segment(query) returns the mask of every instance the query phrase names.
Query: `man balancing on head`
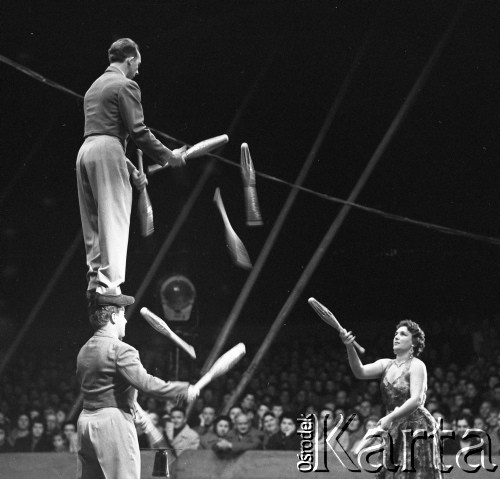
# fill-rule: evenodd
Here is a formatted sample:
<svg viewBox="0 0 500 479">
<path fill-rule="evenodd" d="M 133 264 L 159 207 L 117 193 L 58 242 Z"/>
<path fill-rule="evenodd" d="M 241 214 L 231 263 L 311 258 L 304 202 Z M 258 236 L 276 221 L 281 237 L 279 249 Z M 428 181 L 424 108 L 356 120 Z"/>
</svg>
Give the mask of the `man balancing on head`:
<svg viewBox="0 0 500 479">
<path fill-rule="evenodd" d="M 136 349 L 121 340 L 125 336 L 126 322 L 124 307 L 109 305 L 99 305 L 90 317 L 90 322 L 95 331 L 93 335 L 81 349 L 77 359 L 77 377 L 83 396 L 83 409 L 79 417 L 77 426 L 79 467 L 78 472 L 78 479 L 139 479 L 141 474 L 139 445 L 134 420 L 134 407 L 138 390 L 148 395 L 162 399 L 168 398 L 194 400 L 199 394 L 199 390 L 194 386 L 186 382 L 166 382 L 147 373 L 140 360 Z"/>
<path fill-rule="evenodd" d="M 124 38 L 114 42 L 108 50 L 110 66 L 91 86 L 84 96 L 85 125 L 84 140 L 78 154 L 76 168 L 80 212 L 86 252 L 89 308 L 105 304 L 124 306 L 132 304 L 132 298 L 121 294 L 120 286 L 125 280 L 126 260 L 129 232 L 132 195 L 125 154 L 126 146 L 129 138 L 148 156 L 158 164 L 176 167 L 185 164 L 184 153 L 185 147 L 171 151 L 160 142 L 145 125 L 139 85 L 132 79 L 138 74 L 141 58 L 138 45 L 130 39 Z M 133 170 L 132 179 L 137 189 L 143 189 L 147 183 L 146 175 Z"/>
</svg>

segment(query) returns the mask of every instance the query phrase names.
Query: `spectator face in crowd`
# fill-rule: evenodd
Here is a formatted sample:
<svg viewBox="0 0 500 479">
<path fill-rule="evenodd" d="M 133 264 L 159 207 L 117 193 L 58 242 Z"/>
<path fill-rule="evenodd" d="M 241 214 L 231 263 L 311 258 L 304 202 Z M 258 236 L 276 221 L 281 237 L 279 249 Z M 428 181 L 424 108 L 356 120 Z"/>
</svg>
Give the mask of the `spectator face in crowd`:
<svg viewBox="0 0 500 479">
<path fill-rule="evenodd" d="M 310 404 L 306 406 L 304 413 L 306 416 L 312 414 L 318 415 L 318 412 L 316 406 L 312 404 Z"/>
<path fill-rule="evenodd" d="M 441 388 L 440 395 L 443 399 L 447 398 L 450 394 L 451 390 L 450 389 L 450 383 L 447 381 L 443 381 L 441 384 Z"/>
<path fill-rule="evenodd" d="M 313 385 L 313 390 L 319 395 L 323 394 L 323 384 L 321 380 L 317 379 L 315 379 Z"/>
<path fill-rule="evenodd" d="M 486 429 L 486 424 L 483 418 L 479 416 L 477 416 L 474 418 L 473 427 L 475 429 L 479 429 L 485 431 Z"/>
<path fill-rule="evenodd" d="M 498 385 L 494 387 L 493 392 L 493 399 L 495 402 L 495 404 L 500 405 L 500 385 Z"/>
<path fill-rule="evenodd" d="M 362 425 L 359 417 L 358 414 L 354 414 L 351 421 L 348 426 L 347 430 L 352 433 L 358 431 L 361 427 Z"/>
<path fill-rule="evenodd" d="M 275 416 L 277 418 L 281 417 L 281 416 L 283 413 L 283 406 L 282 404 L 274 403 L 271 408 L 271 410 Z"/>
<path fill-rule="evenodd" d="M 470 382 L 469 381 L 466 385 L 466 387 L 465 396 L 469 399 L 475 399 L 478 393 L 477 389 L 474 383 Z"/>
<path fill-rule="evenodd" d="M 444 379 L 444 372 L 442 368 L 440 367 L 436 367 L 434 370 L 433 376 L 438 380 L 441 381 Z"/>
<path fill-rule="evenodd" d="M 203 424 L 203 425 L 208 427 L 212 425 L 215 419 L 215 409 L 211 406 L 205 406 L 202 411 L 201 416 L 201 420 Z"/>
<path fill-rule="evenodd" d="M 464 398 L 462 394 L 455 394 L 454 397 L 454 404 L 455 408 L 459 410 L 463 407 L 464 403 Z"/>
<path fill-rule="evenodd" d="M 432 414 L 433 413 L 439 409 L 439 403 L 434 399 L 433 399 L 429 401 L 426 406 L 427 410 Z"/>
<path fill-rule="evenodd" d="M 286 405 L 288 405 L 290 402 L 291 396 L 290 398 L 290 393 L 288 389 L 283 389 L 281 392 L 279 397 L 281 404 Z"/>
<path fill-rule="evenodd" d="M 155 427 L 158 427 L 160 421 L 159 420 L 159 415 L 155 412 L 149 412 L 147 413 L 152 423 Z"/>
<path fill-rule="evenodd" d="M 333 380 L 329 379 L 328 378 L 325 384 L 325 391 L 326 393 L 331 395 L 332 394 L 335 392 L 335 385 Z"/>
<path fill-rule="evenodd" d="M 176 430 L 180 430 L 185 426 L 186 422 L 186 418 L 185 413 L 181 410 L 177 409 L 173 409 L 170 416 L 175 431 Z"/>
<path fill-rule="evenodd" d="M 345 409 L 341 408 L 337 408 L 334 412 L 334 422 L 336 423 L 342 420 L 342 421 L 346 419 L 346 413 Z"/>
<path fill-rule="evenodd" d="M 27 414 L 22 413 L 18 416 L 17 423 L 17 428 L 19 432 L 25 432 L 29 431 L 30 423 L 30 421 Z"/>
<path fill-rule="evenodd" d="M 229 431 L 231 426 L 229 418 L 221 417 L 215 422 L 215 426 L 214 428 L 216 435 L 220 438 L 222 438 L 227 437 L 226 436 Z"/>
<path fill-rule="evenodd" d="M 305 390 L 304 389 L 300 389 L 297 393 L 295 399 L 296 404 L 300 406 L 302 406 L 306 404 L 307 400 L 307 394 Z"/>
<path fill-rule="evenodd" d="M 270 409 L 269 408 L 266 404 L 263 403 L 259 405 L 257 409 L 257 416 L 258 416 L 261 421 L 265 413 L 269 412 Z"/>
<path fill-rule="evenodd" d="M 9 429 L 9 422 L 4 412 L 0 411 L 0 426 L 4 427 L 7 432 Z"/>
<path fill-rule="evenodd" d="M 145 410 L 149 412 L 156 411 L 157 409 L 157 402 L 155 398 L 151 398 L 151 397 L 147 399 L 145 406 Z"/>
<path fill-rule="evenodd" d="M 41 416 L 41 411 L 35 408 L 31 408 L 33 409 L 30 409 L 29 414 L 30 420 L 33 421 L 37 418 L 40 418 Z"/>
<path fill-rule="evenodd" d="M 360 405 L 359 408 L 359 412 L 362 418 L 364 419 L 371 415 L 372 413 L 372 406 L 371 402 L 367 400 L 363 400 Z"/>
<path fill-rule="evenodd" d="M 0 447 L 2 447 L 6 442 L 6 431 L 3 426 L 0 426 Z"/>
<path fill-rule="evenodd" d="M 470 427 L 470 421 L 465 417 L 461 417 L 457 418 L 456 426 L 456 430 L 458 438 L 462 439 L 465 433 Z"/>
<path fill-rule="evenodd" d="M 499 423 L 499 411 L 496 409 L 491 409 L 486 420 L 487 425 L 490 430 L 492 430 L 498 427 Z"/>
<path fill-rule="evenodd" d="M 66 420 L 66 418 L 67 416 L 65 411 L 61 409 L 58 409 L 56 413 L 57 428 L 59 428 L 60 429 Z"/>
<path fill-rule="evenodd" d="M 335 414 L 334 413 L 331 409 L 327 409 L 325 408 L 321 410 L 319 419 L 321 424 L 320 429 L 322 428 L 325 420 L 326 420 L 326 427 L 327 431 L 329 431 L 333 429 L 335 423 L 334 418 Z"/>
<path fill-rule="evenodd" d="M 50 403 L 56 407 L 59 406 L 60 402 L 60 398 L 58 394 L 54 392 L 52 392 L 49 397 L 50 397 Z"/>
<path fill-rule="evenodd" d="M 51 434 L 55 431 L 57 430 L 57 418 L 55 413 L 51 413 L 46 416 L 46 421 L 45 419 L 46 424 L 47 432 Z"/>
<path fill-rule="evenodd" d="M 498 383 L 499 385 L 499 377 L 495 375 L 493 375 L 489 377 L 488 382 L 488 386 L 490 390 L 494 389 L 494 388 Z"/>
<path fill-rule="evenodd" d="M 342 408 L 346 407 L 347 403 L 347 392 L 344 390 L 339 390 L 336 395 L 335 401 L 337 406 L 337 407 Z"/>
<path fill-rule="evenodd" d="M 487 419 L 488 417 L 492 406 L 490 401 L 483 401 L 480 405 L 479 410 L 479 414 L 483 419 Z"/>
<path fill-rule="evenodd" d="M 208 387 L 202 390 L 202 396 L 205 404 L 209 405 L 213 405 L 215 401 L 214 393 L 212 389 Z"/>
<path fill-rule="evenodd" d="M 375 397 L 379 394 L 380 390 L 380 386 L 378 382 L 376 381 L 370 381 L 367 387 L 368 393 L 371 397 Z"/>
<path fill-rule="evenodd" d="M 250 420 L 246 414 L 242 413 L 241 413 L 236 416 L 235 421 L 235 428 L 238 433 L 243 436 L 247 434 L 251 427 Z"/>
<path fill-rule="evenodd" d="M 278 425 L 277 420 L 275 416 L 272 412 L 267 412 L 269 413 L 264 414 L 263 421 L 263 431 L 270 435 L 275 433 L 278 429 Z"/>
<path fill-rule="evenodd" d="M 31 431 L 32 437 L 35 439 L 40 439 L 43 435 L 45 431 L 44 424 L 43 422 L 39 420 L 35 420 L 32 426 Z"/>
<path fill-rule="evenodd" d="M 280 429 L 281 433 L 288 437 L 289 436 L 295 433 L 296 429 L 296 426 L 294 418 L 290 415 L 286 414 L 283 414 L 280 420 Z"/>
<path fill-rule="evenodd" d="M 66 452 L 67 450 L 65 439 L 62 433 L 55 433 L 52 438 L 52 443 L 54 451 L 55 452 Z"/>
<path fill-rule="evenodd" d="M 460 378 L 458 381 L 457 387 L 457 391 L 462 394 L 465 394 L 467 386 L 467 380 L 464 378 Z"/>
<path fill-rule="evenodd" d="M 241 404 L 241 409 L 246 412 L 250 410 L 254 410 L 255 408 L 255 395 L 252 393 L 247 393 L 243 399 L 243 400 Z"/>
<path fill-rule="evenodd" d="M 63 432 L 65 436 L 68 440 L 72 440 L 71 439 L 74 434 L 76 434 L 76 428 L 74 424 L 70 423 L 66 423 L 63 427 Z"/>
<path fill-rule="evenodd" d="M 236 382 L 232 377 L 228 377 L 226 381 L 226 388 L 228 392 L 233 392 L 236 387 Z"/>
<path fill-rule="evenodd" d="M 241 408 L 237 406 L 233 406 L 229 411 L 229 416 L 233 424 L 235 424 L 236 416 L 243 412 Z"/>
<path fill-rule="evenodd" d="M 451 385 L 455 385 L 456 383 L 456 375 L 454 371 L 448 370 L 446 374 L 446 381 Z"/>
<path fill-rule="evenodd" d="M 312 390 L 312 381 L 309 379 L 305 379 L 302 383 L 302 388 L 308 392 Z"/>
<path fill-rule="evenodd" d="M 364 427 L 365 432 L 366 432 L 371 429 L 375 428 L 378 422 L 378 418 L 377 418 L 373 416 L 368 417 L 370 418 L 365 419 L 363 427 Z"/>
</svg>

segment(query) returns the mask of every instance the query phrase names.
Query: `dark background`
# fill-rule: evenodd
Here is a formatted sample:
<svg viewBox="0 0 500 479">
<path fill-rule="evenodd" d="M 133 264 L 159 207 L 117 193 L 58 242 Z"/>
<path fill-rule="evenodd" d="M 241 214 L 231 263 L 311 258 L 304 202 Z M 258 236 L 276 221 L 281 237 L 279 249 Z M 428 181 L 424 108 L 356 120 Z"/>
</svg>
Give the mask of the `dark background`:
<svg viewBox="0 0 500 479">
<path fill-rule="evenodd" d="M 222 154 L 235 165 L 216 160 L 215 169 L 141 304 L 161 314 L 156 286 L 162 277 L 174 271 L 187 275 L 197 288 L 198 341 L 214 342 L 249 273 L 233 265 L 225 244 L 222 220 L 211 198 L 218 185 L 232 224 L 255 261 L 290 190 L 289 185 L 259 176 L 256 181 L 265 226 L 251 229 L 246 226 L 239 162 L 241 142 L 248 142 L 256 170 L 293 183 L 364 40 L 370 36 L 339 110 L 304 184 L 309 189 L 346 199 L 457 10 L 459 2 L 287 1 L 100 1 L 44 2 L 15 0 L 1 2 L 1 54 L 82 95 L 106 68 L 108 45 L 118 37 L 131 37 L 141 46 L 142 60 L 139 78 L 147 124 L 189 144 L 226 132 L 237 114 L 241 115 Z M 492 237 L 499 237 L 499 190 L 498 1 L 467 2 L 459 23 L 412 108 L 383 155 L 357 202 L 398 215 Z M 467 316 L 471 333 L 481 319 L 499 311 L 499 247 L 486 242 L 450 235 L 352 210 L 286 321 L 279 340 L 302 334 L 326 334 L 325 326 L 319 322 L 305 300 L 312 295 L 327 305 L 347 326 L 357 329 L 366 344 L 379 323 L 411 317 L 426 325 L 445 316 Z M 74 167 L 83 132 L 82 102 L 0 62 L 1 98 L 1 191 L 11 188 L 0 209 L 2 305 L 4 341 L 16 333 L 37 301 L 80 227 Z M 301 191 L 229 341 L 261 342 L 341 206 Z M 179 170 L 165 171 L 150 178 L 149 189 L 155 216 L 155 236 L 144 240 L 139 233 L 134 203 L 124 292 L 133 295 L 209 159 L 204 157 Z M 78 348 L 89 334 L 85 312 L 85 256 L 82 242 L 20 347 L 66 343 Z M 128 342 L 151 332 L 137 312 L 129 325 Z M 256 90 L 243 109 L 244 98 L 254 85 Z M 180 145 L 165 140 L 171 149 Z"/>
</svg>

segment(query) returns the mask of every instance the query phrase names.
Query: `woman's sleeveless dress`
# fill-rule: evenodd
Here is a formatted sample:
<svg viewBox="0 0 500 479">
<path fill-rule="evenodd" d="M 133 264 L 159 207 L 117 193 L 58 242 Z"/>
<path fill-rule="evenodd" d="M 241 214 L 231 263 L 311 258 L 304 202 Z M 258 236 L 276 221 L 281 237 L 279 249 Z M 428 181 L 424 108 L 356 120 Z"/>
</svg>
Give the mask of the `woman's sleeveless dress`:
<svg viewBox="0 0 500 479">
<path fill-rule="evenodd" d="M 391 460 L 388 460 L 388 468 L 392 469 L 391 463 L 401 465 L 394 473 L 383 467 L 376 477 L 380 479 L 442 479 L 441 468 L 441 458 L 439 446 L 439 433 L 436 421 L 428 411 L 423 406 L 419 406 L 416 410 L 403 420 L 393 424 L 389 431 L 394 446 Z M 388 413 L 392 412 L 395 408 L 401 406 L 410 396 L 410 371 L 411 360 L 404 365 L 399 376 L 391 383 L 386 376 L 388 370 L 395 360 L 392 361 L 385 370 L 381 380 L 381 391 L 383 401 Z M 412 433 L 402 432 L 406 430 L 416 431 L 420 430 L 427 431 L 428 439 L 414 439 L 413 450 L 413 471 L 411 465 Z M 386 438 L 386 443 L 390 440 Z"/>
</svg>

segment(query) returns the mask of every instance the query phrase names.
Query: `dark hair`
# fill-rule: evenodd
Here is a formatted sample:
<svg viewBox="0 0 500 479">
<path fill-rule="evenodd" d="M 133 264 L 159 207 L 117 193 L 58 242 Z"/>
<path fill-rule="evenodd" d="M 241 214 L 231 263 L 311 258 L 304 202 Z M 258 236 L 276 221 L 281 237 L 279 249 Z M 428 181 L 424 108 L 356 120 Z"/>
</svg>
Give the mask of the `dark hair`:
<svg viewBox="0 0 500 479">
<path fill-rule="evenodd" d="M 179 406 L 175 406 L 171 409 L 170 414 L 171 416 L 173 412 L 178 411 L 182 412 L 184 416 L 186 416 L 186 412 L 185 409 Z"/>
<path fill-rule="evenodd" d="M 89 316 L 89 321 L 93 329 L 97 331 L 106 325 L 111 319 L 113 313 L 118 314 L 121 308 L 115 306 L 109 305 L 101 306 L 96 308 L 95 312 Z"/>
<path fill-rule="evenodd" d="M 266 416 L 271 416 L 276 419 L 276 415 L 272 412 L 271 411 L 267 411 L 262 417 L 262 419 L 266 418 Z"/>
<path fill-rule="evenodd" d="M 127 58 L 132 57 L 136 57 L 139 52 L 139 45 L 129 38 L 121 38 L 112 43 L 108 51 L 108 58 L 110 63 L 117 62 L 124 62 Z"/>
<path fill-rule="evenodd" d="M 456 419 L 456 423 L 458 424 L 458 421 L 463 420 L 464 420 L 467 422 L 469 429 L 473 424 L 473 417 L 468 414 L 464 413 L 462 413 L 458 415 Z"/>
<path fill-rule="evenodd" d="M 406 327 L 412 336 L 412 342 L 414 350 L 413 352 L 413 356 L 418 357 L 422 352 L 425 347 L 425 334 L 417 323 L 408 319 L 400 321 L 397 326 L 397 330 L 401 327 Z"/>
<path fill-rule="evenodd" d="M 44 420 L 38 417 L 36 418 L 35 418 L 31 421 L 30 426 L 32 427 L 36 424 L 42 424 L 44 428 L 45 431 L 46 427 L 46 424 Z"/>
<path fill-rule="evenodd" d="M 293 414 L 289 412 L 285 412 L 281 414 L 279 420 L 279 422 L 280 426 L 284 419 L 290 419 L 295 425 L 296 423 L 296 415 Z"/>
<path fill-rule="evenodd" d="M 232 425 L 231 419 L 226 415 L 219 415 L 214 422 L 213 427 L 215 433 L 217 426 L 219 422 L 224 421 L 228 422 L 230 429 Z"/>
</svg>

